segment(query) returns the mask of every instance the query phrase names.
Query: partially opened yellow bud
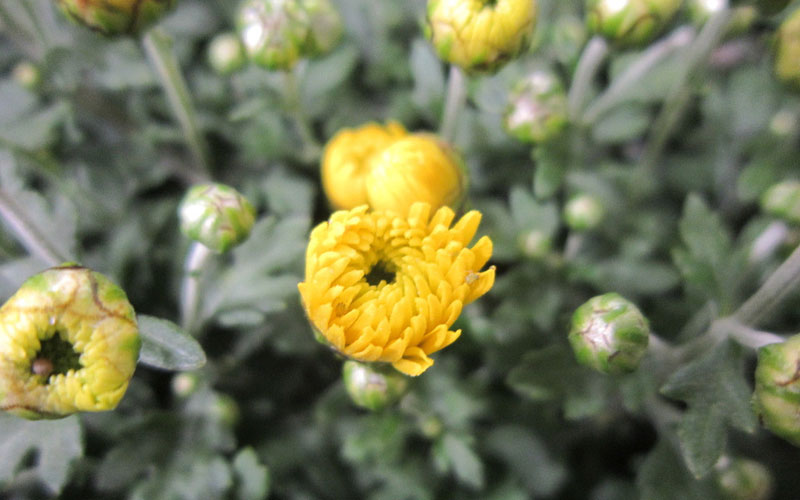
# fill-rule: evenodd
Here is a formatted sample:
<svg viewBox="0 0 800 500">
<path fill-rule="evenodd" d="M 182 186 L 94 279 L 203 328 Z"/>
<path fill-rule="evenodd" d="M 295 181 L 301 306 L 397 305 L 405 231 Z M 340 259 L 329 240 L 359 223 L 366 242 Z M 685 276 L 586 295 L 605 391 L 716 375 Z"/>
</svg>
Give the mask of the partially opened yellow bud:
<svg viewBox="0 0 800 500">
<path fill-rule="evenodd" d="M 415 202 L 426 202 L 435 210 L 444 205 L 457 209 L 463 200 L 467 185 L 467 179 L 461 158 L 448 144 L 440 140 L 436 135 L 428 133 L 416 133 L 396 141 L 376 157 L 372 168 L 366 178 L 366 188 L 369 205 L 375 210 L 393 211 L 404 216 Z"/>
<path fill-rule="evenodd" d="M 427 8 L 427 34 L 440 58 L 446 61 L 459 66 L 467 71 L 494 71 L 526 48 L 532 36 L 537 14 L 537 0 L 429 0 Z"/>
<path fill-rule="evenodd" d="M 372 167 L 375 157 L 390 145 L 407 134 L 403 126 L 396 122 L 390 122 L 385 126 L 375 123 L 369 123 L 358 128 L 341 130 L 329 141 L 324 150 L 321 169 L 323 189 L 332 206 L 336 209 L 350 209 L 368 203 L 365 180 Z"/>
<path fill-rule="evenodd" d="M 18 416 L 31 419 L 58 418 L 80 411 L 100 411 L 113 409 L 125 393 L 136 366 L 140 345 L 140 341 L 135 313 L 124 292 L 102 275 L 80 266 L 66 264 L 32 276 L 0 309 L 0 409 Z"/>
</svg>

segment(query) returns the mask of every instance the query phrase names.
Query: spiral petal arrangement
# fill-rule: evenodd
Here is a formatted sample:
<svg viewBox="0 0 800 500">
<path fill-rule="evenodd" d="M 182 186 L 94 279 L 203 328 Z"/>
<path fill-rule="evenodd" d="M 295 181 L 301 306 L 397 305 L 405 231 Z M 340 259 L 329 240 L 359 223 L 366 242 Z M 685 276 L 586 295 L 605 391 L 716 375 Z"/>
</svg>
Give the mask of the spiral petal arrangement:
<svg viewBox="0 0 800 500">
<path fill-rule="evenodd" d="M 314 329 L 334 349 L 346 357 L 360 361 L 391 363 L 398 371 L 411 376 L 419 375 L 434 363 L 429 355 L 449 345 L 459 337 L 461 330 L 450 330 L 463 307 L 488 291 L 494 283 L 495 267 L 480 271 L 492 254 L 492 242 L 487 236 L 481 237 L 472 248 L 468 247 L 482 218 L 478 211 L 470 211 L 451 227 L 455 214 L 449 207 L 443 207 L 432 214 L 428 203 L 416 203 L 405 216 L 383 211 L 368 212 L 366 205 L 347 211 L 338 211 L 312 231 L 306 255 L 306 280 L 298 285 L 303 304 Z"/>
</svg>

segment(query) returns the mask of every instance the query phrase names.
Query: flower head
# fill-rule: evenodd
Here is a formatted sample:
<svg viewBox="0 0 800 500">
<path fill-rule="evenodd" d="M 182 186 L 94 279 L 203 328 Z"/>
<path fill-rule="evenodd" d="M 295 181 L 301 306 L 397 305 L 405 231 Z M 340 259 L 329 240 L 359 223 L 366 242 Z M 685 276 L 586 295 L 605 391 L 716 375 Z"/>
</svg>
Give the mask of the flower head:
<svg viewBox="0 0 800 500">
<path fill-rule="evenodd" d="M 377 155 L 365 180 L 368 201 L 373 210 L 392 210 L 401 214 L 406 214 L 414 202 L 427 202 L 434 210 L 442 206 L 458 209 L 466 191 L 467 179 L 462 159 L 452 147 L 433 134 L 427 133 L 415 133 L 397 140 Z"/>
<path fill-rule="evenodd" d="M 176 4 L 178 0 L 55 0 L 61 10 L 65 15 L 95 31 L 105 35 L 134 34 L 155 22 Z"/>
<path fill-rule="evenodd" d="M 483 235 L 472 248 L 467 247 L 476 232 L 481 217 L 478 211 L 467 212 L 453 227 L 454 211 L 444 206 L 432 214 L 428 203 L 416 203 L 405 216 L 383 211 L 368 212 L 366 206 L 336 212 L 312 231 L 306 255 L 306 279 L 299 286 L 302 302 L 314 329 L 334 349 L 345 356 L 359 361 L 391 363 L 398 371 L 413 376 L 419 375 L 433 364 L 430 354 L 444 348 L 458 338 L 461 330 L 450 330 L 463 307 L 488 291 L 494 283 L 494 267 L 481 271 L 493 252 L 491 240 Z"/>
<path fill-rule="evenodd" d="M 398 122 L 390 122 L 385 126 L 372 122 L 355 129 L 342 129 L 325 146 L 321 167 L 321 173 L 323 189 L 332 206 L 337 209 L 351 209 L 369 202 L 367 195 L 365 180 L 370 172 L 377 157 L 383 150 L 408 133 Z"/>
<path fill-rule="evenodd" d="M 66 264 L 32 276 L 0 309 L 0 409 L 25 418 L 59 418 L 78 411 L 101 411 L 113 409 L 122 397 L 133 374 L 138 357 L 140 342 L 135 314 L 123 291 L 100 274 L 79 266 Z"/>
<path fill-rule="evenodd" d="M 429 0 L 427 7 L 427 34 L 441 59 L 459 66 L 467 71 L 494 71 L 525 49 L 532 36 L 537 14 L 537 2 L 533 0 Z"/>
<path fill-rule="evenodd" d="M 247 239 L 255 221 L 255 209 L 243 195 L 233 188 L 223 184 L 200 184 L 191 188 L 184 197 L 179 207 L 179 213 L 182 232 L 191 239 L 199 242 L 216 252 L 223 253 Z"/>
<path fill-rule="evenodd" d="M 659 34 L 671 20 L 682 5 L 682 0 L 587 0 L 587 23 L 591 31 L 599 34 L 621 46 L 639 46 L 647 43 Z"/>
</svg>

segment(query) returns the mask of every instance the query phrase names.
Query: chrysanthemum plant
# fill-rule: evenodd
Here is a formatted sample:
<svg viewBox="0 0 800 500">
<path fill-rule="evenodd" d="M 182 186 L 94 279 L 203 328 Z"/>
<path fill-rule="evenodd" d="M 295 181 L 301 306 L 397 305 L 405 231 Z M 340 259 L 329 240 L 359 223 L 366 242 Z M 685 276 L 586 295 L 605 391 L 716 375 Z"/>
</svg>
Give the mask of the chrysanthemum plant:
<svg viewBox="0 0 800 500">
<path fill-rule="evenodd" d="M 672 0 L 433 0 L 421 2 L 350 0 L 142 1 L 0 0 L 0 303 L 0 498 L 290 498 L 795 499 L 800 437 L 799 324 L 800 271 L 800 121 L 797 2 Z"/>
</svg>

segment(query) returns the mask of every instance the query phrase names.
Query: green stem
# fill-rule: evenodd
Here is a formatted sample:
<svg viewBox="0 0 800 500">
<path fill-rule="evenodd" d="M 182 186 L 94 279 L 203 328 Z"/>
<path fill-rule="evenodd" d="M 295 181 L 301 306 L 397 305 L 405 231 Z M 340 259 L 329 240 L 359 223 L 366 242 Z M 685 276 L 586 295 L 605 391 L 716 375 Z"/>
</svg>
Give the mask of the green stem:
<svg viewBox="0 0 800 500">
<path fill-rule="evenodd" d="M 0 187 L 0 215 L 6 222 L 21 244 L 32 254 L 37 256 L 49 266 L 54 266 L 67 261 L 73 260 L 62 254 L 56 246 L 50 242 L 44 233 L 39 230 L 33 222 L 28 219 L 24 211 L 16 203 L 12 196 Z"/>
<path fill-rule="evenodd" d="M 800 287 L 800 245 L 769 277 L 766 281 L 733 315 L 741 324 L 754 326 L 780 306 L 789 295 Z"/>
<path fill-rule="evenodd" d="M 573 123 L 580 123 L 581 114 L 587 99 L 587 96 L 597 73 L 609 52 L 609 46 L 605 39 L 596 34 L 587 44 L 582 53 L 578 62 L 571 86 L 568 95 L 568 115 Z"/>
<path fill-rule="evenodd" d="M 466 77 L 461 69 L 455 65 L 451 65 L 449 72 L 446 99 L 441 122 L 439 134 L 445 141 L 452 143 L 455 139 L 457 131 L 458 119 L 466 103 L 467 92 L 466 85 Z"/>
<path fill-rule="evenodd" d="M 144 36 L 142 40 L 144 51 L 164 90 L 172 112 L 179 123 L 188 147 L 191 151 L 198 176 L 206 180 L 209 176 L 209 169 L 206 145 L 201 133 L 189 90 L 172 47 L 172 39 L 157 26 L 148 31 Z"/>
<path fill-rule="evenodd" d="M 676 30 L 669 36 L 653 44 L 645 51 L 616 78 L 607 90 L 592 103 L 588 107 L 583 115 L 582 120 L 584 125 L 591 125 L 601 116 L 617 105 L 626 98 L 630 89 L 634 86 L 658 64 L 678 49 L 688 45 L 694 39 L 694 29 L 689 27 L 683 27 Z"/>
<path fill-rule="evenodd" d="M 712 337 L 721 338 L 729 338 L 737 342 L 742 345 L 755 349 L 757 349 L 765 345 L 783 342 L 784 338 L 770 332 L 760 331 L 743 324 L 733 317 L 727 317 L 716 320 L 712 326 L 711 331 Z"/>
<path fill-rule="evenodd" d="M 200 307 L 202 273 L 212 253 L 206 246 L 198 242 L 194 242 L 190 247 L 185 260 L 184 267 L 184 275 L 181 292 L 181 324 L 184 330 L 191 334 L 193 334 L 199 320 L 198 315 Z"/>
<path fill-rule="evenodd" d="M 725 35 L 731 16 L 731 11 L 726 9 L 715 13 L 708 21 L 690 46 L 686 56 L 686 61 L 681 67 L 663 103 L 649 135 L 641 163 L 643 171 L 638 173 L 644 178 L 652 178 L 652 172 L 666 144 L 679 121 L 690 99 L 692 92 L 690 82 L 700 68 L 708 59 L 711 53 Z"/>
<path fill-rule="evenodd" d="M 301 156 L 304 162 L 315 163 L 321 155 L 322 147 L 316 138 L 310 126 L 306 115 L 303 109 L 300 93 L 299 83 L 296 72 L 298 70 L 295 68 L 285 72 L 284 85 L 284 102 L 287 113 L 293 122 L 300 136 L 303 146 L 303 150 Z"/>
</svg>

